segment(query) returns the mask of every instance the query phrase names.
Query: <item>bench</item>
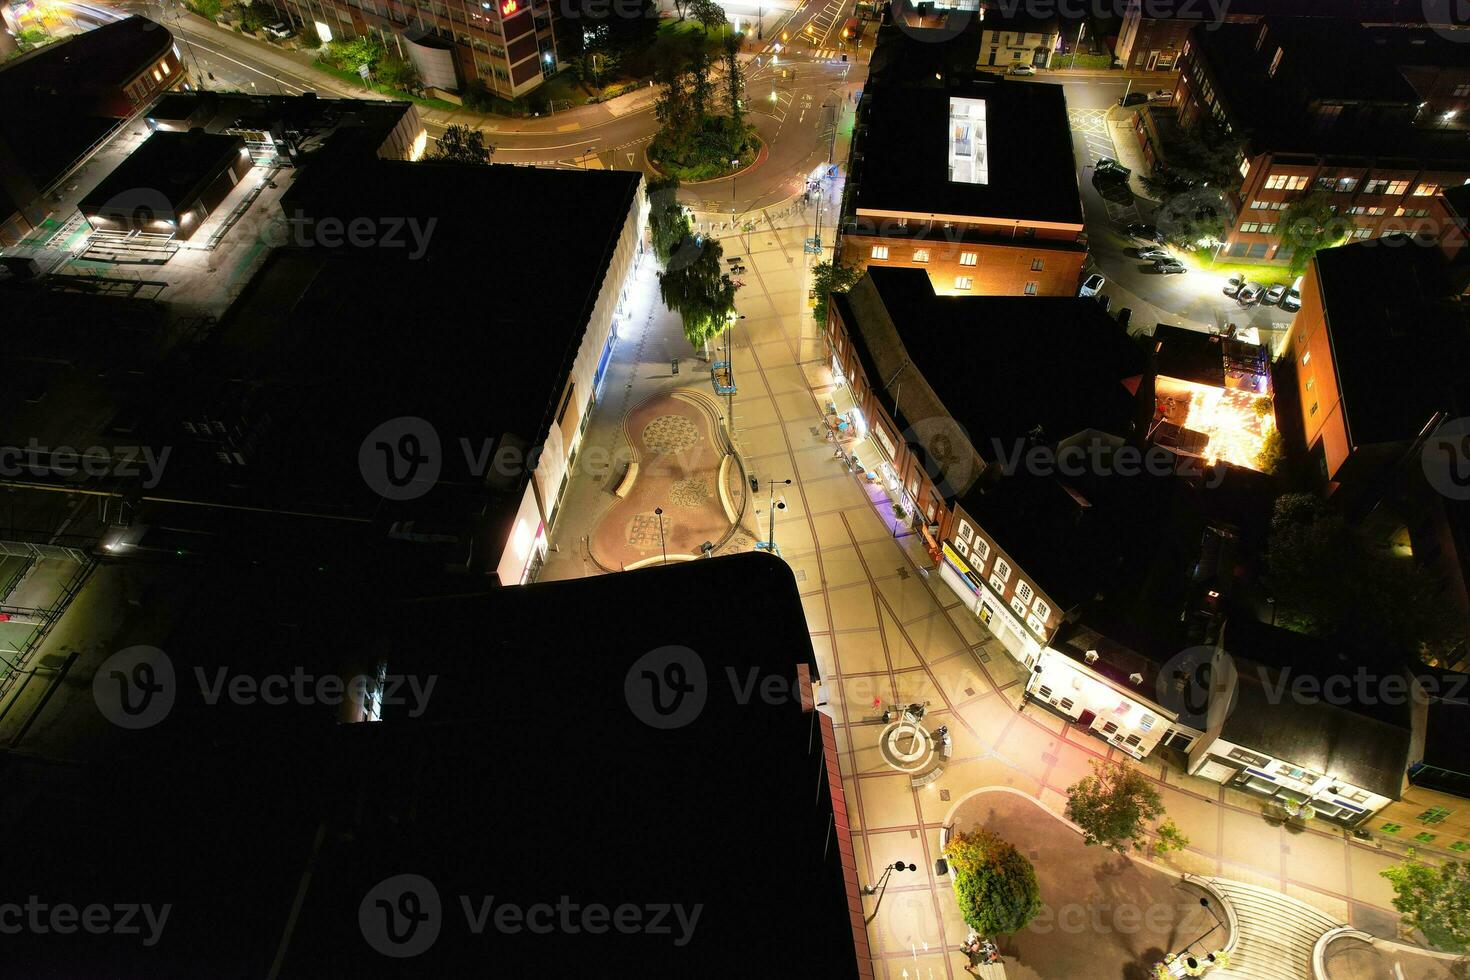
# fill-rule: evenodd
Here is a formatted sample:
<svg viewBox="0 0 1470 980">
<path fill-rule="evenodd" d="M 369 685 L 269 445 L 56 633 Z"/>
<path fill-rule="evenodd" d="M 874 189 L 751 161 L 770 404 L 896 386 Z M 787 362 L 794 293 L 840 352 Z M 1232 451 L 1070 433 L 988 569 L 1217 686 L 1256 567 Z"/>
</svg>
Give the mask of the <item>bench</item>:
<svg viewBox="0 0 1470 980">
<path fill-rule="evenodd" d="M 630 491 L 636 479 L 640 465 L 635 460 L 629 463 L 622 478 L 613 492 L 618 498 L 625 498 Z"/>
</svg>

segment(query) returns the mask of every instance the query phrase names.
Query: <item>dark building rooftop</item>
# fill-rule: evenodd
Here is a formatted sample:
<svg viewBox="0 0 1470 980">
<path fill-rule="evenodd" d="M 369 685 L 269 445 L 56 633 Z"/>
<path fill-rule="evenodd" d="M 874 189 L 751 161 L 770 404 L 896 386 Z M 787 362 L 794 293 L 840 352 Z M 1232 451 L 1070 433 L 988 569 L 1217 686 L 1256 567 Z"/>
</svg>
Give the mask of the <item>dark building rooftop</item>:
<svg viewBox="0 0 1470 980">
<path fill-rule="evenodd" d="M 176 219 L 246 148 L 240 136 L 210 134 L 202 131 L 186 132 L 154 132 L 89 193 L 77 205 L 86 214 L 131 216 L 136 209 L 144 208 L 164 220 Z"/>
<path fill-rule="evenodd" d="M 1356 446 L 1413 439 L 1418 435 L 1435 411 L 1447 409 L 1452 387 L 1463 380 L 1464 365 L 1470 364 L 1470 326 L 1464 307 L 1451 296 L 1445 260 L 1434 244 L 1394 235 L 1317 252 L 1314 260 L 1321 289 L 1341 397 L 1346 410 L 1349 437 Z"/>
<path fill-rule="evenodd" d="M 166 28 L 142 16 L 131 16 L 65 38 L 22 55 L 0 66 L 0 101 L 8 105 L 57 96 L 67 100 L 85 99 L 109 88 L 124 85 L 152 62 L 162 58 L 173 45 L 173 37 Z"/>
<path fill-rule="evenodd" d="M 860 134 L 856 141 L 851 211 L 903 212 L 927 215 L 1050 223 L 1081 227 L 1083 220 L 1070 127 L 1062 87 L 996 79 L 939 89 L 881 85 L 869 90 L 859 111 Z M 986 183 L 970 183 L 951 179 L 951 98 L 984 101 L 983 145 L 979 125 L 972 136 L 978 160 L 983 154 Z"/>
<path fill-rule="evenodd" d="M 9 755 L 0 760 L 10 816 L 63 829 L 87 847 L 5 849 L 0 874 L 18 892 L 173 905 L 160 942 L 141 949 L 138 936 L 11 936 L 6 959 L 27 976 L 176 980 L 206 976 L 265 977 L 279 956 L 282 977 L 468 977 L 488 962 L 515 973 L 564 972 L 567 962 L 590 963 L 609 975 L 746 977 L 779 960 L 803 977 L 846 979 L 861 975 L 853 930 L 863 931 L 848 847 L 832 827 L 837 806 L 823 768 L 828 731 L 797 689 L 799 671 L 815 679 L 814 653 L 790 568 L 766 555 L 743 555 L 424 603 L 397 603 L 332 575 L 287 583 L 245 569 L 201 575 L 170 590 L 174 610 L 134 634 L 165 651 L 180 682 L 173 707 L 159 724 L 136 732 L 105 728 L 66 768 Z M 415 678 L 424 698 L 405 683 L 378 723 L 338 725 L 330 705 L 209 702 L 194 677 L 285 674 L 346 675 L 381 661 L 391 676 Z M 421 955 L 399 960 L 373 950 L 363 932 L 370 890 L 403 873 L 431 881 L 442 909 L 437 938 Z M 500 932 L 492 915 L 502 905 L 558 904 L 562 895 L 576 905 L 680 905 L 698 917 L 688 935 L 672 912 L 661 919 L 668 931 Z M 705 679 L 686 725 L 658 728 L 639 658 L 700 636 L 684 663 L 702 666 Z M 711 625 L 696 603 L 647 604 L 672 592 L 726 596 L 739 607 L 762 609 L 762 641 Z M 484 935 L 473 935 L 460 896 L 476 914 L 488 895 L 495 901 Z M 578 636 L 554 629 L 571 615 L 590 627 Z M 768 677 L 781 694 L 759 694 Z"/>
</svg>

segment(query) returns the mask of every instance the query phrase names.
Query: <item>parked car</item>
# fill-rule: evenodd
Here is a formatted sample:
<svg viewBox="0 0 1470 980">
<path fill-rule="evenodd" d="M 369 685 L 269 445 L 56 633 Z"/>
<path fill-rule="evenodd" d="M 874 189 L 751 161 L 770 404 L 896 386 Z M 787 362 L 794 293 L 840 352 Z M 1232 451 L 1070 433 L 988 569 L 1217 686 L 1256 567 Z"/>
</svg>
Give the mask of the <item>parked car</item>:
<svg viewBox="0 0 1470 980">
<path fill-rule="evenodd" d="M 1267 290 L 1261 297 L 1261 303 L 1268 305 L 1277 305 L 1284 297 L 1287 287 L 1285 284 L 1279 284 Z"/>
<path fill-rule="evenodd" d="M 1147 94 L 1140 92 L 1131 92 L 1117 100 L 1120 106 L 1127 107 L 1141 104 L 1149 100 Z"/>
<path fill-rule="evenodd" d="M 1125 228 L 1126 233 L 1136 246 L 1143 248 L 1148 248 L 1160 244 L 1164 241 L 1164 236 L 1154 225 L 1145 223 L 1131 223 Z"/>
<path fill-rule="evenodd" d="M 1105 282 L 1105 278 L 1100 274 L 1092 274 L 1085 280 L 1080 289 L 1078 295 L 1080 297 L 1092 297 L 1098 295 Z"/>
<path fill-rule="evenodd" d="M 1250 305 L 1259 301 L 1266 289 L 1264 285 L 1258 282 L 1251 281 L 1246 283 L 1238 292 L 1236 297 L 1238 302 L 1243 305 Z"/>
<path fill-rule="evenodd" d="M 1141 260 L 1151 262 L 1165 260 L 1171 260 L 1175 257 L 1166 250 L 1156 247 L 1140 248 L 1137 255 Z"/>
<path fill-rule="evenodd" d="M 292 28 L 284 22 L 279 21 L 266 27 L 266 32 L 272 36 L 279 39 L 284 39 L 290 37 L 294 32 Z"/>
<path fill-rule="evenodd" d="M 1294 286 L 1287 289 L 1281 299 L 1280 303 L 1280 307 L 1283 311 L 1290 312 L 1295 312 L 1300 309 L 1301 301 L 1299 290 Z"/>
<path fill-rule="evenodd" d="M 1148 92 L 1146 97 L 1148 102 L 1172 102 L 1173 94 L 1172 90 L 1162 89 Z"/>
<path fill-rule="evenodd" d="M 1175 259 L 1170 258 L 1156 261 L 1153 266 L 1156 272 L 1167 275 L 1172 274 L 1181 274 L 1187 271 L 1186 267 L 1182 263 Z"/>
<path fill-rule="evenodd" d="M 1038 73 L 1034 65 L 1018 62 L 1009 66 L 1006 74 L 1018 76 L 1033 76 Z"/>
<path fill-rule="evenodd" d="M 1121 165 L 1116 159 L 1109 157 L 1100 157 L 1095 166 L 1095 176 L 1126 181 L 1131 175 L 1131 170 Z"/>
</svg>

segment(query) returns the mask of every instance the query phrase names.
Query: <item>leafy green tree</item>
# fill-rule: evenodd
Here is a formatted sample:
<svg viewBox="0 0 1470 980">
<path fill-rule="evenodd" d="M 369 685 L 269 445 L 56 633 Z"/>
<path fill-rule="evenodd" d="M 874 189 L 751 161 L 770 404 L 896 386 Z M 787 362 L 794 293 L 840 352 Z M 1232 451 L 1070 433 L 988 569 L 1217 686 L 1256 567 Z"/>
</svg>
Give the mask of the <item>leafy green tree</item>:
<svg viewBox="0 0 1470 980">
<path fill-rule="evenodd" d="M 688 79 L 687 91 L 692 115 L 695 120 L 704 120 L 710 113 L 712 103 L 713 83 L 711 75 L 711 65 L 703 33 L 695 30 L 694 35 L 695 39 L 689 55 L 686 72 Z"/>
<path fill-rule="evenodd" d="M 432 161 L 477 164 L 489 164 L 495 148 L 485 142 L 485 132 L 467 125 L 453 124 L 448 127 L 427 158 Z"/>
<path fill-rule="evenodd" d="M 589 91 L 600 90 L 606 80 L 616 76 L 620 66 L 620 61 L 618 56 L 601 44 L 595 44 L 570 57 L 570 67 L 574 77 Z"/>
<path fill-rule="evenodd" d="M 1267 548 L 1267 584 L 1277 602 L 1278 624 L 1296 631 L 1341 641 L 1359 647 L 1401 651 L 1431 661 L 1456 649 L 1464 640 L 1464 627 L 1455 616 L 1439 582 L 1412 559 L 1369 550 L 1342 517 L 1320 497 L 1308 494 L 1285 494 L 1275 502 Z"/>
<path fill-rule="evenodd" d="M 744 117 L 742 104 L 745 82 L 743 67 L 738 56 L 740 48 L 740 36 L 733 31 L 729 31 L 724 38 L 723 59 L 726 78 L 727 95 L 730 117 L 738 128 Z"/>
<path fill-rule="evenodd" d="M 1353 228 L 1352 222 L 1345 216 L 1338 214 L 1331 194 L 1320 190 L 1313 190 L 1288 205 L 1280 214 L 1278 225 L 1283 244 L 1293 249 L 1289 272 L 1294 276 L 1300 273 L 1318 250 L 1338 245 L 1345 241 Z"/>
<path fill-rule="evenodd" d="M 1222 193 L 1217 187 L 1190 187 L 1170 195 L 1163 201 L 1156 217 L 1156 225 L 1172 243 L 1187 250 L 1215 246 L 1225 237 L 1227 208 Z"/>
<path fill-rule="evenodd" d="M 1470 949 L 1470 864 L 1448 860 L 1437 868 L 1419 861 L 1414 850 L 1410 848 L 1405 861 L 1380 871 L 1381 876 L 1389 880 L 1395 891 L 1393 906 L 1401 915 L 1405 924 L 1421 931 L 1430 942 L 1441 949 L 1454 952 L 1464 952 Z"/>
<path fill-rule="evenodd" d="M 1016 848 L 991 831 L 981 829 L 953 835 L 943 850 L 953 872 L 953 884 L 961 913 L 966 923 L 982 936 L 1010 935 L 1024 928 L 1041 910 L 1040 888 L 1033 866 Z"/>
<path fill-rule="evenodd" d="M 717 0 L 689 0 L 687 7 L 688 11 L 706 30 L 713 31 L 723 26 L 726 22 L 726 13 Z"/>
<path fill-rule="evenodd" d="M 813 311 L 814 319 L 824 331 L 828 320 L 828 307 L 830 295 L 834 293 L 846 293 L 862 276 L 865 270 L 859 266 L 848 266 L 838 261 L 826 261 L 819 263 L 812 268 L 812 288 L 816 296 L 816 303 Z"/>
<path fill-rule="evenodd" d="M 688 260 L 658 274 L 660 295 L 667 308 L 681 315 L 685 337 L 696 351 L 705 348 L 709 340 L 724 329 L 734 309 L 735 286 L 722 267 L 723 248 L 717 240 L 695 237 L 675 245 L 674 253 L 689 256 Z"/>
<path fill-rule="evenodd" d="M 1173 851 L 1181 850 L 1188 846 L 1190 841 L 1171 820 L 1166 820 L 1156 828 L 1157 838 L 1154 843 L 1153 848 L 1155 853 L 1160 855 Z"/>
<path fill-rule="evenodd" d="M 1120 854 L 1130 850 L 1144 847 L 1146 825 L 1164 812 L 1160 796 L 1149 779 L 1137 770 L 1117 762 L 1102 762 L 1093 760 L 1092 775 L 1084 777 L 1067 789 L 1066 817 L 1081 827 L 1086 845 L 1101 845 Z"/>
<path fill-rule="evenodd" d="M 1243 141 L 1227 135 L 1212 120 L 1202 119 L 1195 126 L 1178 132 L 1166 148 L 1166 163 L 1154 168 L 1152 173 L 1141 178 L 1145 189 L 1161 200 L 1187 190 L 1202 187 L 1212 187 L 1222 192 L 1230 190 L 1240 179 L 1239 168 L 1244 146 Z"/>
<path fill-rule="evenodd" d="M 648 181 L 646 195 L 650 206 L 649 221 L 652 243 L 655 254 L 661 265 L 669 266 L 678 246 L 682 243 L 693 241 L 692 229 L 687 215 L 677 199 L 677 193 L 680 183 L 677 177 L 667 177 Z"/>
<path fill-rule="evenodd" d="M 1255 459 L 1256 466 L 1261 471 L 1268 474 L 1274 474 L 1278 472 L 1285 458 L 1284 441 L 1279 429 L 1273 426 L 1264 436 L 1261 447 Z"/>
<path fill-rule="evenodd" d="M 416 70 L 411 63 L 397 57 L 386 54 L 377 61 L 375 68 L 377 79 L 381 84 L 398 91 L 407 91 L 417 87 L 419 80 Z"/>
</svg>

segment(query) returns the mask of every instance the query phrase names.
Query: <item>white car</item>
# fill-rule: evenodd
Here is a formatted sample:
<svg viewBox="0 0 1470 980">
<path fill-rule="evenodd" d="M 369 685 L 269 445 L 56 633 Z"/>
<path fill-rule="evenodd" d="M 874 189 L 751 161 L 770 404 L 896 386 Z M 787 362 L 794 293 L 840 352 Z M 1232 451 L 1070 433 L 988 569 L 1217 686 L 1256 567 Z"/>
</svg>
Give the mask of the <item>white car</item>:
<svg viewBox="0 0 1470 980">
<path fill-rule="evenodd" d="M 1174 256 L 1166 250 L 1158 247 L 1140 248 L 1137 255 L 1140 260 L 1151 262 L 1163 260 L 1173 260 Z"/>
<path fill-rule="evenodd" d="M 279 39 L 284 39 L 290 37 L 294 33 L 291 27 L 284 22 L 277 22 L 266 27 L 266 32 L 272 36 Z"/>
<path fill-rule="evenodd" d="M 1258 302 L 1267 288 L 1261 283 L 1252 281 L 1245 284 L 1240 290 L 1236 298 L 1241 305 L 1250 305 Z"/>
<path fill-rule="evenodd" d="M 1301 299 L 1300 294 L 1297 288 L 1293 286 L 1287 289 L 1280 302 L 1280 308 L 1285 311 L 1290 312 L 1294 312 L 1300 309 L 1301 303 Z"/>
<path fill-rule="evenodd" d="M 1161 89 L 1152 91 L 1147 94 L 1147 98 L 1149 102 L 1170 102 L 1173 98 L 1173 92 L 1170 90 Z"/>
<path fill-rule="evenodd" d="M 1105 282 L 1105 278 L 1100 274 L 1091 274 L 1084 282 L 1079 291 L 1078 296 L 1084 298 L 1097 296 Z"/>
<path fill-rule="evenodd" d="M 1007 74 L 1019 76 L 1033 76 L 1037 73 L 1034 65 L 1023 63 L 1016 63 L 1009 66 Z"/>
</svg>

